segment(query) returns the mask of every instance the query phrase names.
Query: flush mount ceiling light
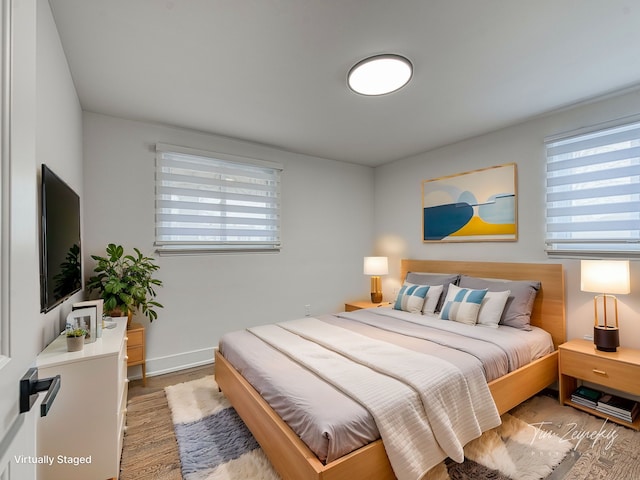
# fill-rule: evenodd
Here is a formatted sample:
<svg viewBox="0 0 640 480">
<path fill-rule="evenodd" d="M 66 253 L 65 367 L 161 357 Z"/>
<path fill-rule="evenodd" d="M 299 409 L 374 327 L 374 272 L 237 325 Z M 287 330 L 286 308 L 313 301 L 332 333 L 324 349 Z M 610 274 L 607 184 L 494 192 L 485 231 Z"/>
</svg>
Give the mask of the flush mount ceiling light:
<svg viewBox="0 0 640 480">
<path fill-rule="evenodd" d="M 407 58 L 397 55 L 390 54 L 371 56 L 359 62 L 350 69 L 348 76 L 348 85 L 355 92 L 364 95 L 374 96 L 387 94 L 398 90 L 408 83 L 412 76 L 413 67 L 411 63 Z"/>
</svg>

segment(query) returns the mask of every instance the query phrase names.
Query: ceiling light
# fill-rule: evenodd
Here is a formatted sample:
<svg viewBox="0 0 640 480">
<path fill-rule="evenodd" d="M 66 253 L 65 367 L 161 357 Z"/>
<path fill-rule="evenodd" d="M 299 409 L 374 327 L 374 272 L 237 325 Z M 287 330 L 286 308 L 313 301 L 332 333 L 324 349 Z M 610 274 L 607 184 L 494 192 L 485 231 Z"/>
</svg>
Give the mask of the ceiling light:
<svg viewBox="0 0 640 480">
<path fill-rule="evenodd" d="M 411 62 L 406 58 L 398 55 L 387 54 L 370 57 L 361 61 L 352 67 L 348 75 L 348 84 L 351 89 L 357 93 L 371 96 L 387 94 L 398 90 L 408 83 L 412 76 L 413 69 Z"/>
</svg>

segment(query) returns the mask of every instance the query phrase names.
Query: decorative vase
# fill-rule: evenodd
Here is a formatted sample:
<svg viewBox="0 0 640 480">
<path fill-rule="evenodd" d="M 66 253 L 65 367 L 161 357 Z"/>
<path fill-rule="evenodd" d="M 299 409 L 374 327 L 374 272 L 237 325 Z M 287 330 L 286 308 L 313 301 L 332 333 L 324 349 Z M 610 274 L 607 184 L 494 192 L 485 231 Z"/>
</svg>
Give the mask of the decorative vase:
<svg viewBox="0 0 640 480">
<path fill-rule="evenodd" d="M 81 336 L 82 337 L 66 337 L 67 343 L 67 348 L 68 352 L 72 352 L 79 351 L 83 350 L 85 337 Z"/>
<path fill-rule="evenodd" d="M 133 311 L 129 309 L 127 315 L 127 328 L 128 330 L 131 326 L 133 315 Z"/>
</svg>

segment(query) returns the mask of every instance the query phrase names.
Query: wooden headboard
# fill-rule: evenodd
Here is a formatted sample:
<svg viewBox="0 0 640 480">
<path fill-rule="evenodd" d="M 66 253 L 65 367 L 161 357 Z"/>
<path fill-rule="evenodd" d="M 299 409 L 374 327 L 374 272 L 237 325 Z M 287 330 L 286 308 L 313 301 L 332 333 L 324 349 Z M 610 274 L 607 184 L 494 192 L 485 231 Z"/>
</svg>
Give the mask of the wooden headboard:
<svg viewBox="0 0 640 480">
<path fill-rule="evenodd" d="M 536 280 L 541 282 L 541 288 L 537 295 L 531 318 L 531 324 L 540 327 L 551 334 L 555 347 L 566 341 L 564 286 L 563 268 L 561 264 L 527 263 L 477 262 L 458 261 L 424 260 L 402 259 L 401 264 L 401 281 L 405 280 L 407 272 L 456 273 L 477 277 L 517 280 Z"/>
</svg>

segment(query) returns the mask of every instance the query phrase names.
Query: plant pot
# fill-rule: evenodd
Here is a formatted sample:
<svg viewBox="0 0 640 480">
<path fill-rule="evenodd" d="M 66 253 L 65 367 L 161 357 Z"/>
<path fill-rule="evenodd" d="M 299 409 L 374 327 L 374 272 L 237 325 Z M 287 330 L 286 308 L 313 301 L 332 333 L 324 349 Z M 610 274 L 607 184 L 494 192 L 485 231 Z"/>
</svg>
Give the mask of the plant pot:
<svg viewBox="0 0 640 480">
<path fill-rule="evenodd" d="M 122 318 L 126 317 L 127 319 L 127 329 L 129 329 L 131 325 L 134 313 L 132 310 L 128 310 L 126 314 L 120 309 L 118 308 L 107 312 L 108 316 L 112 317 L 113 318 Z"/>
<path fill-rule="evenodd" d="M 66 337 L 67 343 L 67 348 L 68 352 L 72 352 L 79 351 L 83 350 L 85 337 L 81 336 L 82 337 Z"/>
</svg>

